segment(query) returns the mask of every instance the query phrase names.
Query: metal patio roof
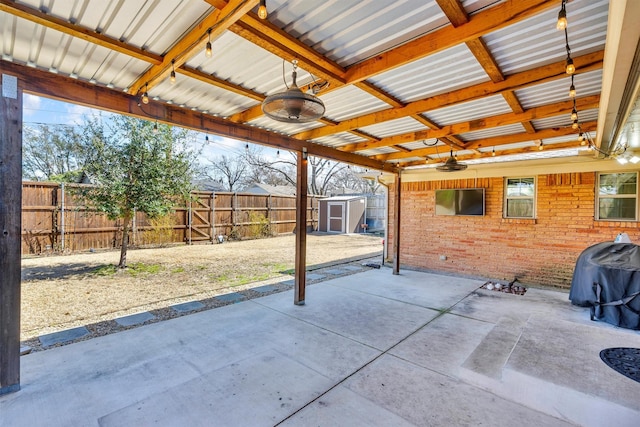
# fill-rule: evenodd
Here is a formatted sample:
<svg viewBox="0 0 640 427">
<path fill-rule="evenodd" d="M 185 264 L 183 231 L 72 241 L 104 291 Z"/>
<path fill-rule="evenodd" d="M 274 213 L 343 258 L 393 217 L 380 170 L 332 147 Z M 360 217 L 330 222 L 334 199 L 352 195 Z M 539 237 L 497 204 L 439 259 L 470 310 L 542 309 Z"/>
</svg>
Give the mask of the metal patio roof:
<svg viewBox="0 0 640 427">
<path fill-rule="evenodd" d="M 1 72 L 31 73 L 54 74 L 61 88 L 35 84 L 32 92 L 107 109 L 118 109 L 102 99 L 111 93 L 137 100 L 146 89 L 152 99 L 150 106 L 129 104 L 122 112 L 215 133 L 221 129 L 229 136 L 294 150 L 307 145 L 310 153 L 376 168 L 420 166 L 446 157 L 450 149 L 459 152 L 459 160 L 508 155 L 510 159 L 519 152 L 530 158 L 542 141 L 545 150 L 579 148 L 578 131 L 571 129 L 572 100 L 567 95 L 571 79 L 565 72 L 565 33 L 555 29 L 561 0 L 400 0 L 392 2 L 377 0 L 267 0 L 268 17 L 264 21 L 256 15 L 258 0 L 113 0 L 0 0 Z M 581 128 L 594 138 L 599 114 L 609 13 L 609 0 L 569 0 L 566 5 L 571 56 L 576 65 L 575 81 Z M 305 124 L 279 123 L 263 115 L 260 106 L 266 96 L 286 90 L 285 81 L 290 84 L 293 59 L 299 60 L 299 86 L 318 83 L 324 88 L 317 94 L 327 107 L 324 118 Z M 71 80 L 101 88 L 101 96 L 66 95 L 74 91 Z M 213 56 L 205 57 L 204 46 L 211 39 Z M 178 75 L 175 85 L 168 82 L 172 66 Z"/>
</svg>

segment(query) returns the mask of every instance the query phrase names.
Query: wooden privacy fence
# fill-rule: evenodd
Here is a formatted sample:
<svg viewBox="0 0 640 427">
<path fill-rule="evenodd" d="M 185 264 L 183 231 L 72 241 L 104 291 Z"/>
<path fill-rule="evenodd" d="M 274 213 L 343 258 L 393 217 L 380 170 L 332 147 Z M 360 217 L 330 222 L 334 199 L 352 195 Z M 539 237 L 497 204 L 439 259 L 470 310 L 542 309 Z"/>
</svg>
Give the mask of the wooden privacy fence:
<svg viewBox="0 0 640 427">
<path fill-rule="evenodd" d="M 136 246 L 157 245 L 176 243 L 216 242 L 220 239 L 237 239 L 263 237 L 291 232 L 295 230 L 296 196 L 284 196 L 223 192 L 194 191 L 192 200 L 187 206 L 176 206 L 172 214 L 165 217 L 153 220 L 139 212 L 134 216 L 129 243 Z M 49 252 L 69 252 L 98 249 L 119 248 L 122 236 L 122 220 L 112 221 L 103 214 L 90 210 L 76 191 L 84 184 L 64 184 L 41 182 L 23 182 L 22 231 L 22 254 L 37 254 Z M 308 196 L 307 229 L 317 230 L 318 197 Z"/>
</svg>

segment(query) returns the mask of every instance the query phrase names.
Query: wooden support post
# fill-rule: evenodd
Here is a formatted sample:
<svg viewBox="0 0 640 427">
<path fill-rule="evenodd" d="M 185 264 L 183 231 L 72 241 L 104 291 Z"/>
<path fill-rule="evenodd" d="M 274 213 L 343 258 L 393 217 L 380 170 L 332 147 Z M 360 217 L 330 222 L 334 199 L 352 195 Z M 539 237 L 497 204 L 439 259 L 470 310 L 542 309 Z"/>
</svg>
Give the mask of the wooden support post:
<svg viewBox="0 0 640 427">
<path fill-rule="evenodd" d="M 394 212 L 394 223 L 393 246 L 393 274 L 398 276 L 400 265 L 400 229 L 401 223 L 400 219 L 401 211 L 401 180 L 399 172 L 395 177 Z"/>
<path fill-rule="evenodd" d="M 2 74 L 0 84 L 0 258 L 0 395 L 20 390 L 20 316 L 21 294 L 21 218 L 22 196 L 22 89 L 18 87 L 17 77 Z"/>
<path fill-rule="evenodd" d="M 306 148 L 302 152 L 298 152 L 297 165 L 296 200 L 296 237 L 295 242 L 296 246 L 295 251 L 295 280 L 294 305 L 305 305 L 306 267 L 306 237 L 307 215 L 307 170 L 308 162 Z"/>
</svg>

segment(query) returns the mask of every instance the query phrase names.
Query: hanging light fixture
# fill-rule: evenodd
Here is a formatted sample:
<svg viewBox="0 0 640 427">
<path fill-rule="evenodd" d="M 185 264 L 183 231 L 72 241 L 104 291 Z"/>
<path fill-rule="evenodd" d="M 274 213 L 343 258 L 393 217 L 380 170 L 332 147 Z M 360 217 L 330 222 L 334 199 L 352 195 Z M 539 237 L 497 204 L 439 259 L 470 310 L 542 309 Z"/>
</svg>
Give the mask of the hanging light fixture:
<svg viewBox="0 0 640 427">
<path fill-rule="evenodd" d="M 577 121 L 578 119 L 578 114 L 575 106 L 575 104 L 571 113 L 571 118 L 573 121 Z"/>
<path fill-rule="evenodd" d="M 145 90 L 141 97 L 141 100 L 143 104 L 147 104 L 149 103 L 148 90 L 148 83 L 146 83 L 145 86 Z"/>
<path fill-rule="evenodd" d="M 287 87 L 286 91 L 268 96 L 262 103 L 262 111 L 270 118 L 277 121 L 292 123 L 304 123 L 313 121 L 322 117 L 325 111 L 325 107 L 322 101 L 316 96 L 302 92 L 297 85 L 296 81 L 297 73 L 297 60 L 292 61 L 293 66 L 292 79 L 292 85 Z"/>
<path fill-rule="evenodd" d="M 559 30 L 564 30 L 568 27 L 568 23 L 566 15 L 566 10 L 565 6 L 566 0 L 562 0 L 561 10 L 559 11 L 558 16 L 556 27 Z"/>
<path fill-rule="evenodd" d="M 175 64 L 175 60 L 171 60 L 172 68 L 170 75 L 170 80 L 171 84 L 175 84 L 176 82 Z"/>
<path fill-rule="evenodd" d="M 575 66 L 573 61 L 571 57 L 569 56 L 568 55 L 566 62 L 566 66 L 565 70 L 567 74 L 571 75 L 575 73 Z"/>
<path fill-rule="evenodd" d="M 266 6 L 266 0 L 260 0 L 260 5 L 258 9 L 258 16 L 263 20 L 267 18 L 268 14 L 268 12 Z"/>
<path fill-rule="evenodd" d="M 209 58 L 212 56 L 212 52 L 211 35 L 211 29 L 209 29 L 208 32 L 208 40 L 206 45 L 205 54 L 206 57 Z"/>
<path fill-rule="evenodd" d="M 443 172 L 449 172 L 460 171 L 465 170 L 468 166 L 462 163 L 458 163 L 455 157 L 454 157 L 452 149 L 450 151 L 450 156 L 445 162 L 445 163 L 440 165 L 436 167 L 437 170 Z"/>
</svg>

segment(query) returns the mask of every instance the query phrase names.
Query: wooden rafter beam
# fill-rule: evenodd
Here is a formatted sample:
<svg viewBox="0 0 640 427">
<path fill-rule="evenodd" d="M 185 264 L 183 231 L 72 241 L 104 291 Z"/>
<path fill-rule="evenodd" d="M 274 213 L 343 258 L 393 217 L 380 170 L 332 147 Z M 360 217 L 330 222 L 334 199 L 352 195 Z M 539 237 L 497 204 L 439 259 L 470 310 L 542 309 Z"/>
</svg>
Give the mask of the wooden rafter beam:
<svg viewBox="0 0 640 427">
<path fill-rule="evenodd" d="M 577 131 L 568 126 L 561 128 L 555 128 L 539 130 L 535 134 L 523 133 L 487 138 L 471 141 L 468 145 L 468 149 L 488 147 L 492 147 L 521 142 L 532 141 L 569 135 L 576 134 Z M 434 147 L 423 148 L 425 149 L 414 150 L 410 153 L 392 153 L 373 156 L 373 158 L 383 161 L 397 160 L 405 158 L 430 156 L 440 152 Z M 596 126 L 596 121 L 588 122 L 582 124 L 583 131 L 588 132 L 595 130 Z"/>
<path fill-rule="evenodd" d="M 162 64 L 162 55 L 157 55 L 108 36 L 96 32 L 42 12 L 38 9 L 8 0 L 0 0 L 0 11 L 16 16 L 43 26 L 106 48 L 135 58 L 156 65 Z"/>
<path fill-rule="evenodd" d="M 340 146 L 340 150 L 352 152 L 410 143 L 424 139 L 443 138 L 451 134 L 461 134 L 469 132 L 494 128 L 532 120 L 558 116 L 564 114 L 569 115 L 573 107 L 573 101 L 565 101 L 557 103 L 544 105 L 526 110 L 521 113 L 507 113 L 476 120 L 461 122 L 445 126 L 438 130 L 431 130 L 412 132 L 381 139 L 375 142 L 365 142 Z M 593 95 L 576 99 L 576 107 L 582 110 L 599 108 L 600 95 Z M 467 145 L 461 148 L 468 149 Z"/>
<path fill-rule="evenodd" d="M 484 42 L 481 37 L 466 41 L 465 43 L 475 57 L 493 82 L 497 82 L 505 79 L 495 59 Z M 460 0 L 436 0 L 436 1 L 451 23 L 454 28 L 469 23 L 470 18 Z"/>
<path fill-rule="evenodd" d="M 490 96 L 508 91 L 512 91 L 536 84 L 539 84 L 565 77 L 565 62 L 561 61 L 508 76 L 501 82 L 486 82 L 409 103 L 403 107 L 383 110 L 346 120 L 334 126 L 317 128 L 294 135 L 295 138 L 308 140 L 336 133 L 351 130 L 440 108 Z M 580 72 L 588 72 L 602 67 L 603 51 L 598 51 L 574 58 L 574 63 Z"/>
<path fill-rule="evenodd" d="M 284 135 L 245 125 L 232 123 L 227 120 L 165 103 L 151 102 L 147 105 L 140 105 L 138 97 L 117 90 L 91 84 L 83 81 L 5 61 L 0 61 L 0 74 L 16 75 L 26 92 L 63 101 L 92 107 L 149 120 L 156 120 L 165 123 L 199 131 L 291 151 L 301 151 L 304 147 L 312 155 L 361 166 L 366 168 L 396 172 L 395 166 L 352 153 L 346 153 L 333 148 L 301 141 Z"/>
<path fill-rule="evenodd" d="M 512 110 L 516 113 L 520 113 L 525 112 L 521 104 L 514 91 L 505 91 L 502 95 L 505 100 L 509 105 Z M 535 129 L 531 121 L 522 121 L 521 123 L 526 131 L 529 133 L 535 133 Z"/>
<path fill-rule="evenodd" d="M 431 129 L 436 131 L 441 129 L 441 127 L 431 120 L 420 114 L 416 114 L 411 116 L 413 119 L 418 121 Z M 464 148 L 464 142 L 455 136 L 453 135 L 449 135 L 441 137 L 442 141 L 449 145 L 453 145 L 459 148 Z M 396 145 L 392 145 L 395 147 L 400 147 L 402 146 Z"/>
<path fill-rule="evenodd" d="M 217 38 L 233 24 L 257 5 L 259 0 L 231 0 L 223 10 L 216 10 L 201 21 L 169 50 L 164 56 L 161 64 L 152 66 L 129 87 L 129 94 L 137 94 L 143 89 L 151 88 L 156 85 L 170 74 L 172 67 L 180 67 L 189 59 L 197 53 L 201 52 L 209 39 L 213 40 Z"/>
<path fill-rule="evenodd" d="M 456 45 L 475 39 L 535 15 L 557 4 L 559 0 L 508 0 L 503 3 L 480 12 L 473 16 L 469 22 L 458 27 L 448 26 L 418 38 L 370 59 L 349 67 L 346 74 L 348 84 L 352 84 L 369 78 L 381 73 L 401 66 L 416 60 L 445 50 Z"/>
</svg>

